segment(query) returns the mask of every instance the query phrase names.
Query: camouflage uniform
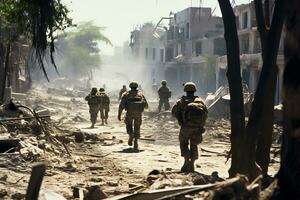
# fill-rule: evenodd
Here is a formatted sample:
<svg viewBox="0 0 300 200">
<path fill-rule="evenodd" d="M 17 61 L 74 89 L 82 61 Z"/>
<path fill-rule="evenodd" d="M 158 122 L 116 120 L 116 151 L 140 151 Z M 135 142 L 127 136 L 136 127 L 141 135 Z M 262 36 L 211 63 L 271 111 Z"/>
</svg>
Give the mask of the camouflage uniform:
<svg viewBox="0 0 300 200">
<path fill-rule="evenodd" d="M 179 136 L 181 156 L 185 159 L 184 163 L 181 169 L 182 172 L 193 172 L 194 170 L 194 163 L 197 158 L 198 160 L 198 146 L 202 141 L 202 133 L 206 130 L 202 127 L 198 128 L 188 126 L 188 121 L 186 121 L 185 114 L 186 109 L 189 103 L 194 102 L 194 100 L 198 97 L 193 95 L 196 90 L 196 87 L 194 83 L 190 82 L 189 82 L 184 85 L 184 90 L 187 94 L 186 96 L 182 96 L 176 103 L 173 107 L 172 110 L 172 115 L 177 118 L 178 122 L 180 126 L 180 131 Z"/>
<path fill-rule="evenodd" d="M 169 97 L 170 99 L 171 93 L 169 89 L 166 85 L 162 85 L 158 90 L 159 100 L 159 104 L 158 108 L 159 112 L 161 111 L 163 104 L 165 109 L 165 110 L 169 110 L 170 108 Z"/>
<path fill-rule="evenodd" d="M 148 104 L 144 96 L 140 91 L 136 90 L 131 90 L 123 94 L 119 107 L 119 111 L 122 111 L 124 108 L 127 112 L 126 113 L 125 119 L 126 129 L 128 134 L 134 136 L 134 138 L 140 138 L 140 127 L 142 123 L 142 112 L 134 110 L 132 110 L 127 106 L 128 104 L 128 99 L 131 98 L 135 98 L 137 97 L 142 99 L 144 105 L 144 109 L 148 107 Z"/>
<path fill-rule="evenodd" d="M 97 89 L 95 88 L 93 88 L 91 92 L 88 96 L 85 97 L 85 99 L 88 103 L 89 107 L 90 119 L 92 123 L 92 126 L 90 127 L 94 127 L 95 123 L 96 123 L 97 117 L 99 111 L 100 99 L 97 93 Z"/>
<path fill-rule="evenodd" d="M 127 92 L 126 86 L 122 86 L 124 87 L 120 90 L 119 95 L 119 102 L 121 100 L 122 96 L 125 92 Z"/>
<path fill-rule="evenodd" d="M 99 91 L 98 95 L 100 98 L 100 104 L 99 108 L 100 112 L 100 116 L 102 121 L 102 126 L 104 123 L 104 121 L 107 125 L 108 114 L 110 110 L 110 99 L 108 95 L 104 92 L 104 88 L 102 91 L 100 88 L 100 93 Z"/>
<path fill-rule="evenodd" d="M 185 106 L 189 103 L 193 102 L 197 96 L 190 97 L 184 96 L 176 102 L 172 109 L 172 115 L 177 118 L 178 122 L 180 126 L 180 131 L 179 136 L 181 155 L 183 157 L 187 157 L 194 160 L 198 159 L 198 149 L 197 145 L 201 143 L 202 142 L 202 138 L 203 128 L 193 128 L 185 126 L 183 119 L 184 113 L 183 113 Z"/>
<path fill-rule="evenodd" d="M 127 111 L 126 114 L 125 119 L 126 129 L 129 136 L 128 145 L 132 146 L 132 141 L 134 138 L 134 149 L 138 151 L 138 147 L 137 141 L 140 137 L 140 127 L 142 123 L 142 113 L 145 108 L 148 108 L 148 104 L 145 97 L 144 96 L 137 88 L 138 86 L 136 82 L 134 82 L 130 84 L 130 86 L 131 90 L 123 94 L 121 100 L 119 107 L 118 119 L 121 120 L 121 114 L 124 109 Z M 134 104 L 132 103 L 135 102 Z"/>
</svg>

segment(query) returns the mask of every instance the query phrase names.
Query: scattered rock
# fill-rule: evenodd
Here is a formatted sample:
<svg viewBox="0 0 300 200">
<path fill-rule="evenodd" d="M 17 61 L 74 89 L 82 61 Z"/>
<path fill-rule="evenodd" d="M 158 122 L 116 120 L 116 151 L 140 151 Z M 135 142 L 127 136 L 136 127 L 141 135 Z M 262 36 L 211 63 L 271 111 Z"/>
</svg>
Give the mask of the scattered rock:
<svg viewBox="0 0 300 200">
<path fill-rule="evenodd" d="M 109 186 L 116 187 L 120 184 L 118 182 L 114 181 L 108 181 L 107 184 Z"/>
<path fill-rule="evenodd" d="M 0 176 L 0 181 L 2 181 L 6 182 L 8 177 L 5 173 L 4 175 Z"/>
<path fill-rule="evenodd" d="M 94 177 L 89 180 L 92 182 L 102 182 L 104 180 L 100 177 Z"/>
<path fill-rule="evenodd" d="M 39 198 L 37 199 L 42 200 L 67 200 L 64 197 L 52 191 L 45 190 L 41 190 L 43 191 L 40 191 Z"/>
<path fill-rule="evenodd" d="M 7 133 L 9 131 L 2 125 L 0 125 L 0 133 Z"/>
<path fill-rule="evenodd" d="M 72 162 L 66 162 L 65 164 L 65 168 L 64 166 L 63 170 L 69 172 L 73 172 L 77 171 L 77 166 Z"/>
<path fill-rule="evenodd" d="M 3 198 L 8 195 L 8 192 L 4 189 L 0 189 L 0 198 Z"/>
<path fill-rule="evenodd" d="M 203 185 L 208 183 L 208 182 L 205 178 L 204 176 L 198 175 L 197 176 L 193 178 L 193 184 L 196 185 Z"/>
<path fill-rule="evenodd" d="M 98 170 L 104 170 L 104 167 L 102 166 L 89 166 L 89 168 L 91 171 Z"/>
<path fill-rule="evenodd" d="M 20 193 L 16 193 L 14 194 L 10 197 L 14 200 L 21 200 L 25 199 L 25 194 Z"/>
<path fill-rule="evenodd" d="M 76 131 L 75 133 L 74 131 L 75 141 L 77 143 L 83 143 L 85 139 L 85 137 L 84 133 L 83 133 L 80 131 Z"/>
<path fill-rule="evenodd" d="M 88 140 L 95 141 L 100 141 L 101 140 L 97 134 L 89 134 L 87 133 L 85 134 L 86 138 L 84 139 Z"/>
<path fill-rule="evenodd" d="M 88 188 L 87 187 L 87 192 L 84 198 L 84 200 L 97 200 L 104 199 L 108 197 L 106 193 L 101 190 L 100 186 L 97 185 L 93 185 L 95 186 L 92 186 Z"/>
<path fill-rule="evenodd" d="M 159 175 L 160 173 L 160 171 L 155 169 L 151 171 L 148 175 L 148 176 L 151 175 Z"/>
</svg>

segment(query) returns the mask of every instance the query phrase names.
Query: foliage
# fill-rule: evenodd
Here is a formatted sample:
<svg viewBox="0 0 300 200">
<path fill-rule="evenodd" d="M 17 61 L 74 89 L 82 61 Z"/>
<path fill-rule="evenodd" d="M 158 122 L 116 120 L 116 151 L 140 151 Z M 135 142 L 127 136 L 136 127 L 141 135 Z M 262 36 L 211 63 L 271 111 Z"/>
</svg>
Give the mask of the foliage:
<svg viewBox="0 0 300 200">
<path fill-rule="evenodd" d="M 56 66 L 53 58 L 53 54 L 55 51 L 55 43 L 56 35 L 57 31 L 62 31 L 71 26 L 72 26 L 72 19 L 68 18 L 69 10 L 65 5 L 61 3 L 61 0 L 0 0 L 0 15 L 2 18 L 4 28 L 10 30 L 10 34 L 7 42 L 12 42 L 18 39 L 19 35 L 23 35 L 31 39 L 31 44 L 35 52 L 35 59 L 43 71 L 44 74 L 48 80 L 48 78 L 44 64 L 44 59 L 47 54 L 50 55 L 51 61 L 56 70 Z"/>
<path fill-rule="evenodd" d="M 102 27 L 96 26 L 91 22 L 86 22 L 78 25 L 78 26 L 75 30 L 63 35 L 58 39 L 57 46 L 60 51 L 59 59 L 61 59 L 61 69 L 63 73 L 72 73 L 73 76 L 83 76 L 88 74 L 95 68 L 99 67 L 101 63 L 100 54 L 100 49 L 98 43 L 103 42 L 111 45 L 111 41 L 101 32 L 106 28 Z"/>
</svg>

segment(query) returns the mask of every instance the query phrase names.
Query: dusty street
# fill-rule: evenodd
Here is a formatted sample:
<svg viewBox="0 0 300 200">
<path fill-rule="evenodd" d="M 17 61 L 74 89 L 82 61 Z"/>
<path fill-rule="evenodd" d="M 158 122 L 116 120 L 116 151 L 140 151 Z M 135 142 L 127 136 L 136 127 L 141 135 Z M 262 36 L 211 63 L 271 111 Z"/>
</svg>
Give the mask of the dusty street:
<svg viewBox="0 0 300 200">
<path fill-rule="evenodd" d="M 147 182 L 147 176 L 151 171 L 156 170 L 177 174 L 182 164 L 183 160 L 180 156 L 178 141 L 179 126 L 169 113 L 158 115 L 156 111 L 157 107 L 157 101 L 150 101 L 150 109 L 144 115 L 141 133 L 142 137 L 140 141 L 140 152 L 136 153 L 127 144 L 127 136 L 124 123 L 117 120 L 117 113 L 118 103 L 116 99 L 112 99 L 109 121 L 107 126 L 101 126 L 99 120 L 94 129 L 90 129 L 88 106 L 82 97 L 70 97 L 46 92 L 40 88 L 36 88 L 20 102 L 34 108 L 38 106 L 49 109 L 51 114 L 51 122 L 54 128 L 53 134 L 65 139 L 70 156 L 62 146 L 49 150 L 45 148 L 40 148 L 41 142 L 38 136 L 29 135 L 19 132 L 10 135 L 9 137 L 16 137 L 21 139 L 24 143 L 28 142 L 37 148 L 32 158 L 27 160 L 18 153 L 0 153 L 0 199 L 22 199 L 25 194 L 32 164 L 41 161 L 47 163 L 47 169 L 41 190 L 51 191 L 59 194 L 68 199 L 74 199 L 72 187 L 85 188 L 92 185 L 100 185 L 102 190 L 110 196 L 134 192 L 138 190 L 160 188 L 161 186 Z M 228 120 L 217 120 L 209 119 L 206 128 L 200 153 L 200 158 L 196 163 L 196 171 L 209 176 L 216 171 L 221 178 L 227 178 L 230 160 L 226 161 L 227 154 L 230 148 L 229 136 L 230 126 Z M 280 158 L 276 157 L 272 161 L 269 174 L 274 175 L 278 168 Z M 74 135 L 84 136 L 84 140 L 79 143 L 75 142 Z M 192 184 L 187 181 L 186 183 L 173 182 L 171 185 L 175 186 Z M 182 173 L 182 177 L 190 177 Z M 274 145 L 275 150 L 279 145 Z"/>
</svg>

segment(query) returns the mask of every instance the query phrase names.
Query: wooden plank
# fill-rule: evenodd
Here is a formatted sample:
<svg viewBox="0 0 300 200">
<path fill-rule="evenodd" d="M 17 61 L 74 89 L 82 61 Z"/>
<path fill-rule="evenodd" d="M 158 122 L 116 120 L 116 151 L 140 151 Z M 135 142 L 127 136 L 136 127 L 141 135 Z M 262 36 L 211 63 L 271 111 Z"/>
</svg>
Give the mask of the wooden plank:
<svg viewBox="0 0 300 200">
<path fill-rule="evenodd" d="M 38 200 L 38 197 L 40 189 L 43 179 L 46 169 L 46 168 L 45 164 L 41 163 L 38 163 L 33 166 L 29 183 L 26 194 L 26 200 Z"/>
</svg>

